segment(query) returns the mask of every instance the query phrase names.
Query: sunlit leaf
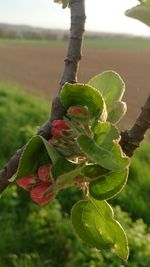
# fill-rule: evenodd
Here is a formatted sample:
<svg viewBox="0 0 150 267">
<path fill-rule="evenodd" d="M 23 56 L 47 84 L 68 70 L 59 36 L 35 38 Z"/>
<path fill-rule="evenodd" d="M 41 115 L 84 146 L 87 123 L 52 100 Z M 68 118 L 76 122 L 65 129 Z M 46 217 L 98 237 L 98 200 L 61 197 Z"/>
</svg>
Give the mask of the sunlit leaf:
<svg viewBox="0 0 150 267">
<path fill-rule="evenodd" d="M 119 114 L 115 112 L 112 111 L 115 109 L 116 109 L 116 103 L 121 103 L 121 99 L 124 93 L 125 89 L 125 85 L 122 79 L 119 74 L 113 71 L 106 71 L 102 73 L 93 77 L 88 83 L 89 84 L 100 91 L 105 101 L 108 113 L 108 120 L 114 123 L 118 122 L 122 117 L 124 114 L 126 110 L 120 107 L 120 109 Z M 113 113 L 113 121 L 111 121 L 112 116 L 109 116 L 109 113 Z M 116 119 L 115 117 L 116 114 Z"/>
<path fill-rule="evenodd" d="M 97 164 L 89 164 L 85 166 L 82 172 L 84 176 L 85 176 L 91 180 L 91 182 L 94 178 L 94 181 L 97 177 L 97 179 L 106 174 L 110 172 L 110 170 L 108 170 Z"/>
<path fill-rule="evenodd" d="M 94 139 L 99 146 L 104 146 L 105 148 L 109 146 L 111 146 L 113 141 L 118 141 L 120 139 L 120 135 L 118 129 L 113 125 L 109 122 L 99 122 L 94 126 L 93 131 L 94 135 Z"/>
<path fill-rule="evenodd" d="M 104 101 L 99 91 L 92 87 L 92 86 L 84 84 L 72 84 L 66 83 L 63 87 L 60 94 L 61 101 L 65 108 L 67 109 L 71 106 L 82 105 L 80 106 L 85 106 L 87 107 L 89 111 L 90 117 L 92 119 L 94 118 L 95 120 L 101 117 L 102 120 L 105 120 L 107 115 Z"/>
<path fill-rule="evenodd" d="M 126 235 L 123 229 L 119 223 L 115 219 L 114 221 L 114 216 L 113 212 L 111 208 L 106 201 L 99 201 L 94 199 L 90 196 L 89 200 L 84 200 L 76 203 L 72 210 L 71 216 L 72 222 L 76 232 L 81 239 L 86 242 L 90 245 L 100 250 L 108 248 L 113 248 L 118 256 L 125 260 L 128 258 L 128 243 Z"/>
<path fill-rule="evenodd" d="M 54 0 L 55 3 L 62 4 L 62 8 L 66 8 L 68 6 L 69 2 L 69 0 Z"/>
<path fill-rule="evenodd" d="M 19 165 L 17 172 L 17 178 L 34 173 L 35 173 L 39 165 L 41 165 L 45 163 L 51 162 L 55 163 L 58 159 L 60 156 L 59 154 L 52 145 L 43 138 L 41 136 L 35 135 L 37 136 L 32 137 L 25 147 L 20 160 Z"/>
<path fill-rule="evenodd" d="M 100 217 L 96 216 L 95 219 L 95 221 L 96 227 L 100 233 L 103 237 L 105 236 L 111 240 L 113 244 L 113 247 L 115 251 L 118 256 L 125 260 L 127 260 L 129 254 L 128 243 L 126 235 L 122 227 L 119 223 L 119 222 L 114 219 L 114 216 L 113 211 L 109 204 L 105 201 L 99 201 L 92 198 L 91 199 L 91 204 L 89 201 L 89 208 L 88 206 L 89 210 L 92 206 L 93 205 L 96 211 L 96 212 L 99 216 Z"/>
<path fill-rule="evenodd" d="M 125 14 L 127 16 L 138 20 L 149 26 L 150 26 L 150 3 L 149 5 L 145 5 L 141 4 L 142 5 L 138 5 L 126 11 Z"/>
<path fill-rule="evenodd" d="M 124 187 L 127 181 L 128 173 L 128 169 L 124 169 L 124 170 L 117 172 L 113 172 L 107 173 L 102 176 L 100 176 L 100 178 L 90 182 L 89 187 L 89 191 L 92 196 L 97 199 L 102 200 L 108 199 L 113 197 L 121 191 Z"/>
<path fill-rule="evenodd" d="M 119 121 L 125 114 L 127 110 L 127 108 L 126 103 L 121 101 L 116 101 L 118 102 L 114 102 L 112 108 L 113 109 L 109 112 L 108 117 L 108 121 L 109 121 L 115 124 L 115 123 L 119 122 Z"/>
<path fill-rule="evenodd" d="M 58 185 L 64 187 L 64 186 L 68 187 L 68 185 L 72 185 L 75 180 L 75 178 L 81 175 L 82 171 L 84 167 L 83 165 L 76 164 L 69 161 L 62 157 L 63 158 L 58 159 L 58 161 L 52 166 L 51 171 L 53 177 L 56 181 L 56 185 Z"/>
<path fill-rule="evenodd" d="M 108 146 L 108 144 L 107 144 L 103 146 L 98 146 L 96 142 L 89 137 L 85 135 L 81 135 L 77 140 L 78 143 L 83 152 L 86 154 L 89 159 L 105 168 L 109 170 L 117 171 L 121 170 L 125 168 L 129 165 L 129 159 L 124 155 L 123 154 L 119 145 L 120 144 L 114 143 L 112 141 L 112 144 Z"/>
<path fill-rule="evenodd" d="M 93 220 L 95 216 L 92 215 L 93 211 L 96 212 L 94 211 L 92 206 L 90 217 L 89 215 L 86 223 L 84 216 L 84 210 L 86 206 L 88 203 L 88 201 L 81 200 L 74 205 L 71 212 L 71 220 L 75 230 L 78 236 L 89 245 L 96 248 L 101 250 L 103 249 L 107 249 L 111 247 L 111 242 L 107 242 L 109 241 L 103 239 L 103 236 L 99 234 L 95 226 L 95 224 Z M 89 226 L 89 230 L 88 228 Z"/>
</svg>

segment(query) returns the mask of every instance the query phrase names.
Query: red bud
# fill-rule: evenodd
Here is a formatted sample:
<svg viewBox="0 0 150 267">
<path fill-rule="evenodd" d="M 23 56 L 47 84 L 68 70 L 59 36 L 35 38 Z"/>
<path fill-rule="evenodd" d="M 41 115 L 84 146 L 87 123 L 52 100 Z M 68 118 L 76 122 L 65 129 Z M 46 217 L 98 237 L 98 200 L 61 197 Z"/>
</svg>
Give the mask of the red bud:
<svg viewBox="0 0 150 267">
<path fill-rule="evenodd" d="M 63 120 L 54 120 L 52 123 L 51 133 L 53 136 L 54 137 L 58 138 L 63 137 L 63 135 L 62 131 L 67 130 L 68 128 L 68 127 L 67 123 Z"/>
<path fill-rule="evenodd" d="M 59 130 L 63 130 L 68 129 L 68 127 L 67 123 L 63 120 L 54 120 L 52 123 L 52 129 L 53 127 Z"/>
<path fill-rule="evenodd" d="M 43 165 L 39 167 L 38 170 L 38 175 L 39 179 L 45 182 L 50 178 L 50 166 L 48 165 Z"/>
<path fill-rule="evenodd" d="M 67 111 L 67 115 L 71 117 L 72 118 L 74 118 L 82 120 L 87 120 L 89 117 L 89 113 L 87 108 L 83 106 L 71 106 Z"/>
<path fill-rule="evenodd" d="M 35 176 L 25 176 L 21 178 L 16 180 L 16 182 L 19 186 L 28 191 L 35 185 L 36 185 L 37 181 L 38 178 Z"/>
<path fill-rule="evenodd" d="M 73 106 L 69 108 L 68 111 L 70 113 L 74 114 L 78 114 L 87 115 L 87 109 L 81 106 L 82 107 L 74 106 Z"/>
<path fill-rule="evenodd" d="M 41 185 L 37 186 L 31 190 L 30 195 L 31 199 L 36 203 L 39 205 L 43 205 L 46 204 L 54 198 L 55 194 L 51 192 L 47 193 L 46 192 L 49 188 L 51 185 L 51 183 L 50 182 L 47 182 L 43 183 Z"/>
<path fill-rule="evenodd" d="M 54 194 L 51 193 L 51 194 L 45 196 L 41 198 L 31 197 L 31 198 L 36 204 L 40 205 L 44 205 L 53 200 L 54 198 Z"/>
<path fill-rule="evenodd" d="M 52 128 L 51 131 L 51 135 L 52 133 L 53 137 L 58 138 L 62 137 L 63 135 L 61 131 L 56 128 Z"/>
</svg>

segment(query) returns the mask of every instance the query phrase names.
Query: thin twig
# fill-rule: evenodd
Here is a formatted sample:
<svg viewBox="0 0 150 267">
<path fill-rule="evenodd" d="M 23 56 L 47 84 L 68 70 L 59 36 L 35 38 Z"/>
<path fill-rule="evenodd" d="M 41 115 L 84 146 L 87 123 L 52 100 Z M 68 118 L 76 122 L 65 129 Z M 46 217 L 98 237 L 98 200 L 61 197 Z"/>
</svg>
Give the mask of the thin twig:
<svg viewBox="0 0 150 267">
<path fill-rule="evenodd" d="M 123 131 L 121 134 L 121 139 L 120 144 L 125 154 L 129 156 L 130 158 L 133 154 L 133 153 L 138 146 L 139 148 L 140 143 L 144 138 L 146 132 L 150 127 L 150 95 L 149 95 L 144 105 L 141 109 L 141 113 L 137 119 L 135 123 L 131 129 Z"/>
<path fill-rule="evenodd" d="M 42 136 L 48 140 L 51 136 L 50 130 L 51 128 L 51 122 L 55 119 L 62 118 L 65 113 L 65 110 L 62 105 L 59 98 L 59 93 L 64 83 L 67 82 L 73 83 L 77 82 L 77 75 L 79 64 L 81 58 L 82 52 L 82 46 L 83 38 L 85 23 L 86 16 L 85 15 L 85 0 L 70 0 L 71 20 L 71 24 L 69 44 L 68 49 L 67 56 L 65 60 L 65 66 L 61 81 L 59 86 L 57 95 L 53 101 L 51 115 L 49 119 L 40 129 L 37 134 Z M 16 171 L 19 163 L 19 160 L 23 150 L 22 148 L 15 153 L 6 165 L 3 170 L 0 171 L 0 192 L 4 191 L 6 187 L 10 184 L 9 180 L 13 175 Z"/>
</svg>

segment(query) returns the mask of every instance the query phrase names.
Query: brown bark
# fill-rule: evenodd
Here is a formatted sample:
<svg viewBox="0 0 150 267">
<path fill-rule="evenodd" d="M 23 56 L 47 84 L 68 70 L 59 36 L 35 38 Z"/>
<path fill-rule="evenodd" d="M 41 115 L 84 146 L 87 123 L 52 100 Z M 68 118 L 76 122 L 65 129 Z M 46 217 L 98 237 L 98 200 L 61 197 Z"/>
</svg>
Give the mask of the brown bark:
<svg viewBox="0 0 150 267">
<path fill-rule="evenodd" d="M 120 144 L 125 154 L 129 156 L 130 158 L 133 154 L 133 153 L 138 146 L 139 148 L 140 143 L 144 138 L 144 136 L 146 132 L 150 127 L 150 95 L 149 95 L 144 105 L 141 109 L 141 112 L 135 123 L 132 128 L 121 133 L 121 139 Z"/>
<path fill-rule="evenodd" d="M 51 126 L 51 122 L 55 119 L 62 118 L 65 113 L 65 110 L 62 105 L 59 98 L 59 93 L 64 83 L 67 82 L 73 83 L 77 82 L 77 74 L 79 63 L 82 53 L 82 45 L 84 29 L 86 16 L 85 15 L 85 0 L 70 0 L 71 20 L 70 36 L 68 49 L 67 54 L 65 61 L 65 66 L 58 90 L 58 92 L 52 104 L 52 108 L 51 115 L 47 122 L 41 127 L 37 134 L 42 136 L 48 140 L 51 136 L 50 132 Z M 21 148 L 15 153 L 6 165 L 3 170 L 0 171 L 0 192 L 4 191 L 6 187 L 10 184 L 9 180 L 17 170 L 18 165 L 21 154 L 22 154 L 23 148 Z"/>
</svg>

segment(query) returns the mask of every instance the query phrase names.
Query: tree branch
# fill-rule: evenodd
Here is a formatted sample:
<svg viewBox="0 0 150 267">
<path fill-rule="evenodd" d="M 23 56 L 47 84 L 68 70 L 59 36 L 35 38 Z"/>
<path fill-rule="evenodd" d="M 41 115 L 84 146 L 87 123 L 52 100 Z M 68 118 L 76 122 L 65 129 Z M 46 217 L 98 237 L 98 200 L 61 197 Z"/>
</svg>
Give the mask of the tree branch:
<svg viewBox="0 0 150 267">
<path fill-rule="evenodd" d="M 59 94 L 63 85 L 65 82 L 76 83 L 77 81 L 77 74 L 80 60 L 82 56 L 82 45 L 84 29 L 85 21 L 86 17 L 85 16 L 85 0 L 70 0 L 71 18 L 71 22 L 70 37 L 67 55 L 65 61 L 65 66 L 64 70 L 55 99 L 53 100 L 52 105 L 51 115 L 47 122 L 41 127 L 37 134 L 42 136 L 48 140 L 51 136 L 50 132 L 51 126 L 51 122 L 56 119 L 62 118 L 65 113 L 65 110 L 60 101 Z M 131 129 L 125 131 L 121 133 L 121 139 L 120 144 L 125 154 L 131 157 L 135 149 L 139 146 L 140 142 L 144 139 L 144 135 L 146 131 L 150 128 L 150 94 L 143 108 L 140 115 Z M 16 172 L 21 154 L 22 154 L 23 148 L 20 148 L 13 156 L 6 165 L 3 170 L 0 171 L 0 192 L 4 191 L 6 187 L 10 184 L 9 180 L 13 175 Z"/>
<path fill-rule="evenodd" d="M 85 0 L 70 0 L 71 20 L 70 36 L 68 49 L 67 56 L 65 60 L 65 66 L 56 97 L 53 101 L 52 106 L 51 115 L 49 119 L 40 129 L 37 134 L 41 135 L 48 140 L 51 136 L 50 132 L 51 126 L 51 122 L 55 119 L 62 118 L 65 113 L 65 110 L 62 105 L 59 98 L 59 94 L 64 83 L 67 82 L 73 83 L 77 82 L 77 75 L 79 64 L 82 54 L 82 46 L 84 29 L 86 17 L 85 14 Z M 6 187 L 10 184 L 9 180 L 17 170 L 18 164 L 19 164 L 19 160 L 23 151 L 23 148 L 20 148 L 13 156 L 6 165 L 3 170 L 0 171 L 0 192 L 4 191 Z"/>
<path fill-rule="evenodd" d="M 140 143 L 144 138 L 144 136 L 146 132 L 150 127 L 150 95 L 149 95 L 144 105 L 141 109 L 141 114 L 140 114 L 132 128 L 130 130 L 126 130 L 121 133 L 121 139 L 120 144 L 125 154 L 129 156 L 130 158 L 133 154 L 134 150 L 138 147 L 139 147 Z"/>
</svg>

